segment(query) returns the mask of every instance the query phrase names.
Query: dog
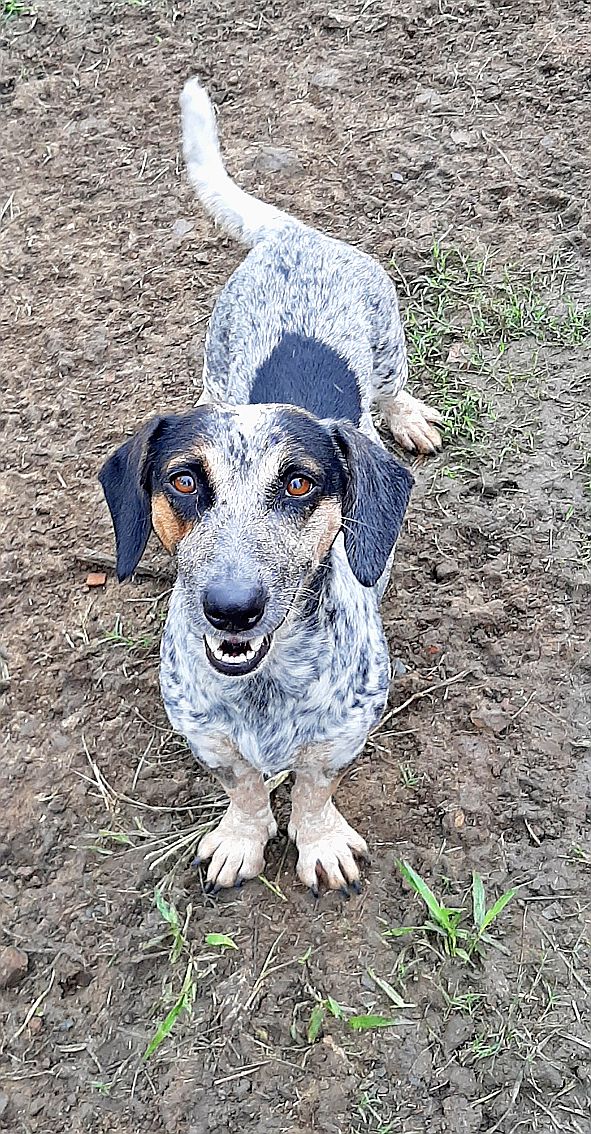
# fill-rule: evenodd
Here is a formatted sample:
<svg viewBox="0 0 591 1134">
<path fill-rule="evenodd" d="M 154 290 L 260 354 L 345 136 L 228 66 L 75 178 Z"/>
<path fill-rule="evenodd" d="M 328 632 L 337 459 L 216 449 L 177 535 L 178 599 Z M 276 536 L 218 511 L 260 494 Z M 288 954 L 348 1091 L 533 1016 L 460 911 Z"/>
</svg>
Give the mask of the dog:
<svg viewBox="0 0 591 1134">
<path fill-rule="evenodd" d="M 429 454 L 440 447 L 439 413 L 408 394 L 404 338 L 394 286 L 385 271 L 369 256 L 327 236 L 241 190 L 228 176 L 221 158 L 214 110 L 204 87 L 191 78 L 181 94 L 183 148 L 189 179 L 204 207 L 225 230 L 252 248 L 219 295 L 206 335 L 202 398 L 188 413 L 153 417 L 106 461 L 99 475 L 114 525 L 119 580 L 133 575 L 153 528 L 167 551 L 176 556 L 178 571 L 161 644 L 161 692 L 171 726 L 185 737 L 196 759 L 217 777 L 231 801 L 220 823 L 198 844 L 198 861 L 208 861 L 206 892 L 241 884 L 263 871 L 265 845 L 276 833 L 267 780 L 282 771 L 294 772 L 288 833 L 298 849 L 297 876 L 318 897 L 319 883 L 347 894 L 359 891 L 359 861 L 368 856 L 367 844 L 338 811 L 332 797 L 342 775 L 363 750 L 368 733 L 384 713 L 391 669 L 379 609 L 411 490 L 412 474 L 384 447 L 370 417 L 375 402 L 402 447 Z"/>
</svg>

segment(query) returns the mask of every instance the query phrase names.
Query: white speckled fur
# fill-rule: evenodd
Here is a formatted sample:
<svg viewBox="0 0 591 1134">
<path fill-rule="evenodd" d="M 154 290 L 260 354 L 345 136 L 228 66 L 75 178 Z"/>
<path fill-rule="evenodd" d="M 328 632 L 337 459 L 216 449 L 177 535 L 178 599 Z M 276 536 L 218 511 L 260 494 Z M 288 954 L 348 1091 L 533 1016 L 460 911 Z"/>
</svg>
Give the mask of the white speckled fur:
<svg viewBox="0 0 591 1134">
<path fill-rule="evenodd" d="M 205 657 L 203 638 L 194 632 L 186 608 L 182 585 L 178 581 L 174 589 L 161 648 L 161 685 L 164 702 L 173 727 L 185 736 L 196 756 L 213 770 L 218 765 L 219 737 L 230 738 L 247 762 L 267 776 L 296 766 L 299 751 L 315 743 L 331 749 L 326 766 L 337 772 L 353 760 L 363 748 L 369 729 L 379 720 L 387 696 L 389 681 L 389 658 L 379 613 L 379 588 L 363 588 L 353 576 L 344 552 L 342 536 L 336 537 L 318 604 L 303 617 L 295 613 L 276 633 L 273 648 L 261 668 L 246 678 L 227 677 L 212 670 Z"/>
<path fill-rule="evenodd" d="M 244 432 L 255 431 L 260 408 L 247 405 L 255 373 L 286 332 L 312 336 L 345 357 L 358 382 L 362 407 L 361 430 L 381 445 L 370 415 L 371 404 L 382 397 L 394 399 L 404 386 L 407 372 L 403 333 L 395 290 L 385 271 L 370 257 L 305 225 L 243 192 L 228 177 L 220 157 L 213 108 L 205 91 L 194 78 L 187 83 L 181 97 L 184 151 L 189 177 L 203 204 L 224 227 L 253 248 L 228 281 L 213 311 L 207 335 L 202 400 L 242 407 Z M 341 534 L 334 543 L 323 576 L 317 605 L 303 616 L 296 605 L 276 635 L 271 652 L 259 670 L 244 678 L 226 677 L 214 671 L 206 660 L 202 635 L 192 624 L 182 580 L 175 584 L 162 643 L 161 688 L 172 726 L 185 736 L 196 756 L 212 769 L 217 766 L 219 737 L 230 738 L 247 762 L 267 776 L 296 765 L 299 751 L 315 743 L 331 753 L 325 767 L 337 773 L 361 752 L 369 730 L 379 719 L 389 691 L 389 658 L 378 608 L 392 560 L 375 588 L 365 588 L 357 581 L 347 561 Z"/>
<path fill-rule="evenodd" d="M 201 842 L 200 853 L 211 860 L 207 877 L 210 888 L 255 876 L 262 867 L 264 846 L 275 827 L 263 779 L 287 768 L 296 772 L 290 833 L 299 848 L 298 875 L 316 892 L 319 869 L 329 887 L 358 886 L 359 870 L 353 856 L 366 854 L 366 844 L 336 810 L 330 798 L 342 770 L 359 754 L 385 706 L 389 684 L 389 659 L 379 609 L 412 478 L 385 453 L 369 412 L 377 402 L 402 445 L 428 452 L 439 446 L 438 414 L 404 392 L 407 373 L 404 339 L 395 290 L 386 272 L 370 257 L 307 226 L 244 192 L 230 179 L 221 160 L 213 106 L 196 79 L 188 81 L 181 96 L 184 151 L 189 177 L 202 203 L 221 225 L 252 248 L 217 300 L 207 333 L 201 400 L 201 457 L 215 486 L 210 510 L 188 526 L 176 547 L 179 569 L 161 645 L 161 689 L 171 725 L 186 738 L 196 757 L 218 775 L 230 796 L 230 807 L 219 827 Z M 231 579 L 254 572 L 269 596 L 256 633 L 272 645 L 256 669 L 240 676 L 221 673 L 208 661 L 203 637 L 212 631 L 204 613 L 204 586 L 221 573 Z M 298 523 L 267 503 L 274 461 L 276 477 L 294 418 L 319 432 L 340 470 L 308 519 Z M 115 458 L 102 480 L 116 514 L 121 496 L 112 469 L 129 467 L 130 455 L 148 451 L 137 446 Z M 278 376 L 290 382 L 293 368 L 297 405 L 329 421 L 274 405 Z M 282 360 L 277 372 L 269 357 L 278 350 Z M 309 382 L 308 402 L 302 400 L 302 380 Z M 330 401 L 327 374 L 334 365 Z"/>
</svg>

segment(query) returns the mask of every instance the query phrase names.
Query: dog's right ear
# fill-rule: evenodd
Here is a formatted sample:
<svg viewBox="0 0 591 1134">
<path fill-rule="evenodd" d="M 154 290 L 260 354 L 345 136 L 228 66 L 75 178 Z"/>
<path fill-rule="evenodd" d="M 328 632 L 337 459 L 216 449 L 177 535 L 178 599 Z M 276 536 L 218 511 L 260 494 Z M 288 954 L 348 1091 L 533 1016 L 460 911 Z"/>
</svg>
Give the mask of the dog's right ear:
<svg viewBox="0 0 591 1134">
<path fill-rule="evenodd" d="M 110 457 L 101 468 L 99 477 L 111 515 L 115 533 L 117 555 L 116 564 L 117 575 L 120 582 L 130 577 L 137 566 L 145 549 L 151 529 L 151 504 L 149 487 L 150 467 L 150 451 L 158 430 L 164 419 L 156 416 L 148 422 Z"/>
</svg>

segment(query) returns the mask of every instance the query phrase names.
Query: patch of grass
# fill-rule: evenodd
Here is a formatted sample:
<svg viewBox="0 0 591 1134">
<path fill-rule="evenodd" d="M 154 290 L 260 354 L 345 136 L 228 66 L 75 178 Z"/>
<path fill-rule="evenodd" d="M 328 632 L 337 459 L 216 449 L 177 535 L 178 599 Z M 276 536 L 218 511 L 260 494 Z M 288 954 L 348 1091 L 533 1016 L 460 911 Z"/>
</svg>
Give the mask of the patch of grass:
<svg viewBox="0 0 591 1134">
<path fill-rule="evenodd" d="M 429 916 L 421 926 L 406 926 L 385 931 L 384 937 L 399 937 L 423 931 L 438 938 L 446 956 L 470 963 L 474 955 L 480 952 L 485 943 L 500 949 L 504 948 L 487 932 L 517 892 L 515 888 L 511 888 L 502 895 L 487 909 L 483 881 L 477 872 L 473 872 L 471 891 L 472 900 L 470 921 L 464 907 L 449 907 L 440 902 L 424 880 L 407 862 L 398 861 L 398 868 L 402 877 L 425 905 Z"/>
<path fill-rule="evenodd" d="M 193 962 L 191 957 L 188 962 L 181 989 L 172 1007 L 160 1024 L 144 1052 L 143 1059 L 147 1060 L 155 1053 L 165 1039 L 170 1035 L 179 1016 L 184 1012 L 191 1014 L 197 990 L 197 986 L 193 973 Z"/>
<path fill-rule="evenodd" d="M 17 16 L 25 16 L 33 14 L 31 9 L 27 3 L 23 3 L 22 0 L 2 0 L 1 9 L 1 13 L 4 17 L 9 18 Z"/>
<path fill-rule="evenodd" d="M 128 635 L 124 633 L 121 615 L 116 615 L 115 624 L 113 630 L 107 632 L 102 638 L 97 641 L 99 645 L 105 644 L 110 645 L 121 646 L 132 652 L 140 650 L 152 650 L 157 646 L 160 638 L 159 632 L 153 632 L 149 631 L 136 635 Z"/>
<path fill-rule="evenodd" d="M 352 1134 L 356 1134 L 361 1129 L 372 1132 L 372 1134 L 393 1134 L 401 1129 L 397 1119 L 390 1119 L 388 1106 L 388 1114 L 384 1113 L 387 1106 L 384 1097 L 366 1090 L 361 1095 L 357 1109 L 364 1127 L 355 1127 Z"/>
<path fill-rule="evenodd" d="M 477 1010 L 484 1000 L 484 994 L 471 991 L 467 991 L 463 993 L 457 992 L 450 994 L 441 987 L 441 991 L 446 1005 L 446 1020 L 454 1012 L 458 1012 L 463 1015 L 474 1016 Z"/>
<path fill-rule="evenodd" d="M 491 377 L 512 389 L 517 381 L 535 378 L 538 348 L 542 343 L 557 346 L 579 346 L 591 336 L 591 308 L 579 304 L 566 294 L 565 275 L 556 259 L 535 272 L 526 272 L 516 264 L 496 267 L 488 255 L 478 258 L 435 241 L 424 260 L 423 270 L 412 282 L 408 281 L 394 263 L 402 303 L 411 377 L 417 377 L 433 390 L 444 417 L 444 434 L 448 442 L 456 440 L 476 441 L 482 432 L 483 421 L 491 412 L 491 405 L 482 388 Z M 525 373 L 516 372 L 508 352 L 512 343 L 531 340 L 533 351 L 532 361 Z"/>
<path fill-rule="evenodd" d="M 209 956 L 196 956 L 188 936 L 188 929 L 193 907 L 188 905 L 182 918 L 173 902 L 165 899 L 161 890 L 157 887 L 154 893 L 154 903 L 166 927 L 162 935 L 148 942 L 145 947 L 152 948 L 166 942 L 168 946 L 168 961 L 173 968 L 184 954 L 188 958 L 182 982 L 178 991 L 174 992 L 174 978 L 165 980 L 164 1002 L 172 1003 L 145 1049 L 143 1055 L 144 1060 L 149 1060 L 172 1032 L 179 1017 L 184 1014 L 191 1016 L 198 989 L 198 979 L 215 970 L 218 961 Z M 228 950 L 237 950 L 238 946 L 231 937 L 222 933 L 211 932 L 205 935 L 205 944 L 224 953 Z"/>
<path fill-rule="evenodd" d="M 399 765 L 399 773 L 402 786 L 408 790 L 414 790 L 420 786 L 421 778 L 419 774 L 413 766 L 409 763 L 406 762 Z"/>
<path fill-rule="evenodd" d="M 392 1027 L 399 1023 L 396 1019 L 379 1014 L 356 1014 L 350 1009 L 344 1007 L 328 995 L 316 1003 L 312 1009 L 307 1027 L 306 1036 L 308 1044 L 313 1044 L 320 1036 L 326 1017 L 330 1016 L 335 1019 L 345 1021 L 348 1027 L 355 1032 L 361 1032 Z"/>
</svg>

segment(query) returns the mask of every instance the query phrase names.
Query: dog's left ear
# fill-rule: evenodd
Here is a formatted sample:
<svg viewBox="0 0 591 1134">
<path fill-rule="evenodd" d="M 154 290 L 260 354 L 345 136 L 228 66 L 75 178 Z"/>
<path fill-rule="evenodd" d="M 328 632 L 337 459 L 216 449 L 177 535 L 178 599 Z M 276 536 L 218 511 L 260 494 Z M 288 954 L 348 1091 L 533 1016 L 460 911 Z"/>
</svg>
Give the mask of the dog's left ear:
<svg viewBox="0 0 591 1134">
<path fill-rule="evenodd" d="M 145 549 L 151 529 L 151 507 L 149 487 L 150 461 L 150 447 L 164 418 L 156 417 L 148 422 L 110 457 L 101 468 L 99 477 L 111 515 L 115 533 L 117 556 L 116 565 L 117 575 L 120 582 L 130 577 L 137 566 Z"/>
<path fill-rule="evenodd" d="M 346 462 L 348 473 L 343 503 L 344 544 L 349 564 L 355 576 L 363 586 L 370 587 L 376 584 L 384 570 L 400 531 L 414 481 L 409 471 L 382 447 L 368 438 L 355 426 L 340 422 L 333 426 L 333 435 Z"/>
</svg>

